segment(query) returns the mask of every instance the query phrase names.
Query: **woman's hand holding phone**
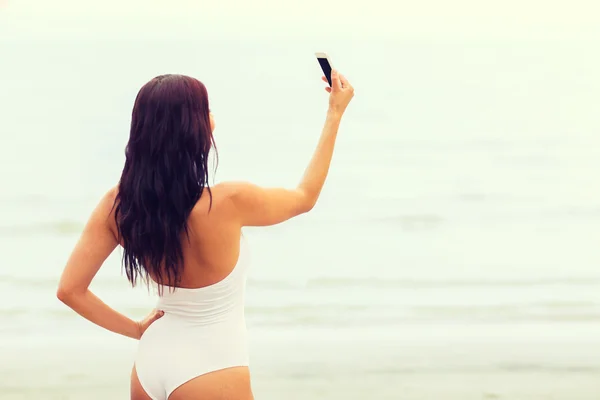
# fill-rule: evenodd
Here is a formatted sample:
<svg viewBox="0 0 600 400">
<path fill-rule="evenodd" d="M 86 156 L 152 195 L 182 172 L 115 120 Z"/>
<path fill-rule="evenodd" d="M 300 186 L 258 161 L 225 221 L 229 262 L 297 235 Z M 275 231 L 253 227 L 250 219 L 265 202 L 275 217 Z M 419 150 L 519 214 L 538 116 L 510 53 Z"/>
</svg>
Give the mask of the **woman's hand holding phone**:
<svg viewBox="0 0 600 400">
<path fill-rule="evenodd" d="M 336 70 L 334 68 L 331 73 L 331 87 L 326 87 L 325 90 L 330 93 L 329 100 L 329 112 L 341 115 L 343 114 L 354 95 L 354 89 L 347 79 Z M 328 83 L 327 77 L 323 76 L 322 80 Z"/>
</svg>

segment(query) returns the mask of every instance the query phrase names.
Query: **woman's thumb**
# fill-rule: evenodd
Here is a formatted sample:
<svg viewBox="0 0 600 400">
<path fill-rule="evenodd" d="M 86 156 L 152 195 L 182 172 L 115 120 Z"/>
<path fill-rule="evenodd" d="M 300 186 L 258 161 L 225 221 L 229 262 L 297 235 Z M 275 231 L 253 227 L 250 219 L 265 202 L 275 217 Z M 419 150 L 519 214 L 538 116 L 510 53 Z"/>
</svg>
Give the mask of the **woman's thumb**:
<svg viewBox="0 0 600 400">
<path fill-rule="evenodd" d="M 164 315 L 164 311 L 160 310 L 156 310 L 152 319 L 155 320 L 159 319 L 160 318 Z"/>
</svg>

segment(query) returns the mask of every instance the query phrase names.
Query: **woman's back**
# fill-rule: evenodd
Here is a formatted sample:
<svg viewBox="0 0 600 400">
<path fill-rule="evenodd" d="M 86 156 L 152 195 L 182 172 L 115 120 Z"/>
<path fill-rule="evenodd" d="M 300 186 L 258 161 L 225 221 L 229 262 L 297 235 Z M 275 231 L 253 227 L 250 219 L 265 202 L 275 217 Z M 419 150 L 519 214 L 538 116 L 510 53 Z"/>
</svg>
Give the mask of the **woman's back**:
<svg viewBox="0 0 600 400">
<path fill-rule="evenodd" d="M 237 263 L 240 250 L 241 225 L 231 200 L 231 184 L 221 184 L 211 188 L 211 196 L 204 192 L 191 211 L 187 222 L 188 230 L 187 234 L 182 233 L 181 239 L 183 258 L 180 280 L 176 286 L 184 288 L 200 288 L 214 284 L 222 280 L 230 273 Z M 156 282 L 157 276 L 151 276 Z M 208 188 L 203 191 L 208 193 Z"/>
<path fill-rule="evenodd" d="M 227 387 L 228 393 L 221 392 L 215 399 L 251 399 L 249 379 L 238 380 L 237 385 L 232 385 L 232 374 L 236 376 L 243 374 L 249 376 L 247 369 L 249 363 L 244 312 L 244 298 L 247 269 L 249 264 L 248 253 L 248 246 L 244 238 L 238 236 L 238 246 L 232 246 L 229 253 L 238 253 L 238 259 L 235 265 L 224 278 L 207 286 L 195 288 L 166 288 L 159 300 L 157 308 L 164 312 L 164 316 L 152 324 L 140 339 L 136 364 L 137 377 L 144 391 L 155 399 L 167 399 L 178 387 L 196 377 L 212 374 L 210 387 L 217 381 L 222 382 L 218 387 Z M 205 377 L 195 382 L 193 387 L 182 388 L 180 393 L 175 393 L 171 398 L 191 398 L 182 391 L 205 392 L 210 388 L 204 388 Z"/>
<path fill-rule="evenodd" d="M 252 399 L 248 368 L 249 363 L 244 312 L 244 300 L 247 271 L 249 264 L 249 249 L 231 200 L 231 185 L 216 185 L 211 190 L 212 198 L 203 195 L 194 207 L 188 219 L 188 233 L 182 237 L 183 260 L 180 283 L 177 287 L 164 286 L 156 308 L 164 312 L 164 316 L 150 326 L 140 340 L 135 365 L 139 386 L 153 399 L 190 399 L 192 393 L 200 391 L 205 393 L 215 386 L 223 388 L 213 400 L 229 399 Z M 201 377 L 182 388 L 181 385 L 197 377 Z"/>
</svg>

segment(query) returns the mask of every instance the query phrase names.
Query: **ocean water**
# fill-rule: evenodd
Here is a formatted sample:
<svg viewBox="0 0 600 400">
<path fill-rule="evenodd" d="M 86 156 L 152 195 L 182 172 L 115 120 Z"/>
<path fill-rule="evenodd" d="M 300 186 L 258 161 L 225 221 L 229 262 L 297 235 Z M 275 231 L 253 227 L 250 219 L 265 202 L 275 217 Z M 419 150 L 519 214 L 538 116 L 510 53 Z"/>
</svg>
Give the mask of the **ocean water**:
<svg viewBox="0 0 600 400">
<path fill-rule="evenodd" d="M 600 400 L 600 191 L 596 182 L 600 167 L 599 110 L 600 56 L 583 40 L 365 38 L 358 40 L 328 39 L 325 49 L 313 38 L 244 38 L 217 32 L 214 38 L 176 33 L 164 35 L 101 30 L 97 24 L 80 36 L 58 30 L 40 34 L 15 25 L 4 25 L 0 46 L 0 109 L 0 182 L 0 399 L 125 399 L 135 342 L 105 332 L 77 316 L 54 298 L 59 275 L 94 204 L 119 178 L 132 103 L 139 86 L 152 77 L 165 72 L 188 73 L 206 82 L 217 122 L 218 167 L 214 180 L 243 179 L 266 185 L 296 185 L 318 139 L 327 101 L 313 53 L 324 49 L 356 87 L 356 95 L 344 119 L 328 181 L 315 211 L 279 226 L 246 230 L 252 253 L 246 306 L 256 398 L 262 399 L 541 399 Z M 120 269 L 118 251 L 106 261 L 91 288 L 110 305 L 135 318 L 147 314 L 157 299 L 143 288 L 130 288 Z"/>
</svg>

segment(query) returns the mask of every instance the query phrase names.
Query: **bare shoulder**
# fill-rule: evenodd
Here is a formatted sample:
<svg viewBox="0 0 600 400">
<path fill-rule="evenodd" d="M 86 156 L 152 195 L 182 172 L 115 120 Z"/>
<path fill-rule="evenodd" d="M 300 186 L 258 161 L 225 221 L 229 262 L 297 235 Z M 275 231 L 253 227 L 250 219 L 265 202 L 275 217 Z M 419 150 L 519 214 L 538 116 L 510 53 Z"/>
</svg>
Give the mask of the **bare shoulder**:
<svg viewBox="0 0 600 400">
<path fill-rule="evenodd" d="M 201 197 L 192 210 L 192 216 L 195 217 L 211 215 L 213 217 L 225 214 L 229 214 L 232 209 L 233 205 L 232 199 L 239 188 L 231 182 L 223 182 L 205 189 Z"/>
<path fill-rule="evenodd" d="M 253 183 L 242 181 L 226 181 L 218 184 L 213 187 L 213 192 L 214 198 L 218 201 L 224 202 L 228 206 L 235 206 L 249 196 L 256 195 L 260 191 L 265 189 Z"/>
<path fill-rule="evenodd" d="M 239 181 L 226 181 L 215 185 L 214 189 L 220 193 L 226 198 L 231 199 L 247 191 L 257 187 L 258 186 L 249 182 Z"/>
<path fill-rule="evenodd" d="M 273 190 L 273 188 L 268 188 L 246 181 L 226 181 L 214 186 L 215 197 L 223 202 L 228 207 L 232 207 L 237 211 L 245 206 L 254 207 L 263 200 L 265 196 L 268 192 Z"/>
<path fill-rule="evenodd" d="M 100 201 L 98 208 L 104 212 L 107 216 L 114 215 L 115 202 L 117 201 L 119 191 L 118 186 L 114 186 L 107 191 L 103 196 Z"/>
<path fill-rule="evenodd" d="M 100 214 L 100 215 L 106 223 L 108 227 L 115 237 L 118 237 L 117 232 L 117 228 L 115 218 L 115 202 L 117 201 L 118 193 L 118 186 L 114 186 L 107 191 L 103 196 L 100 201 L 97 207 L 96 212 Z"/>
<path fill-rule="evenodd" d="M 243 198 L 244 194 L 248 192 L 253 185 L 249 183 L 240 181 L 224 181 L 210 187 L 210 192 L 206 187 L 200 199 L 196 204 L 193 209 L 190 216 L 194 221 L 213 221 L 217 220 L 221 223 L 228 221 L 232 222 L 239 219 L 239 198 Z"/>
<path fill-rule="evenodd" d="M 102 200 L 108 205 L 112 208 L 117 198 L 119 190 L 118 186 L 113 186 L 115 187 L 110 188 L 105 194 Z"/>
</svg>

